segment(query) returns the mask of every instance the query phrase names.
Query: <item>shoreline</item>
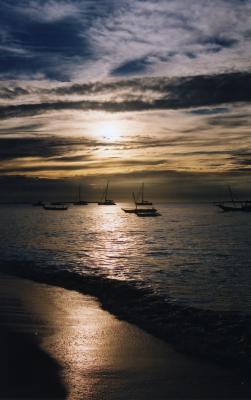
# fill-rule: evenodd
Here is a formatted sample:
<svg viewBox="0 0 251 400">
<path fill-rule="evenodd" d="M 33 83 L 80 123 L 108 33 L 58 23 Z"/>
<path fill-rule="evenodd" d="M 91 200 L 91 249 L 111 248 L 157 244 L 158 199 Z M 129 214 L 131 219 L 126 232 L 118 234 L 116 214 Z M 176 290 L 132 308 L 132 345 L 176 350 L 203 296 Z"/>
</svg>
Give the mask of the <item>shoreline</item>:
<svg viewBox="0 0 251 400">
<path fill-rule="evenodd" d="M 65 288 L 69 290 L 75 290 L 85 295 L 89 295 L 98 299 L 101 307 L 122 320 L 133 324 L 160 339 L 174 346 L 176 350 L 188 355 L 211 361 L 217 364 L 233 369 L 245 379 L 248 378 L 248 372 L 251 366 L 251 346 L 249 333 L 251 329 L 251 317 L 240 315 L 230 312 L 219 312 L 186 307 L 171 303 L 145 289 L 140 289 L 125 282 L 94 276 L 81 276 L 73 272 L 64 271 L 46 271 L 36 270 L 32 265 L 19 263 L 10 265 L 0 264 L 0 270 L 5 273 L 38 282 Z"/>
<path fill-rule="evenodd" d="M 28 397 L 16 392 L 15 399 L 23 398 L 38 399 L 64 399 L 68 391 L 68 400 L 99 400 L 103 398 L 110 400 L 122 400 L 135 399 L 139 400 L 192 399 L 238 399 L 247 400 L 251 394 L 251 383 L 242 380 L 232 372 L 201 360 L 178 353 L 169 345 L 136 327 L 116 318 L 100 308 L 96 300 L 91 297 L 57 287 L 0 274 L 1 285 L 0 294 L 2 301 L 5 297 L 7 307 L 1 307 L 1 321 L 15 333 L 12 341 L 15 349 L 12 366 L 17 360 L 28 369 L 28 374 L 24 373 L 29 383 L 30 370 L 44 379 L 48 373 L 47 363 L 41 364 L 36 356 L 37 352 L 42 352 L 45 358 L 53 363 L 52 383 L 57 386 L 60 378 L 63 382 L 62 397 L 50 397 L 41 393 L 36 398 L 37 388 L 28 385 L 29 390 L 34 392 Z M 14 369 L 10 375 L 14 386 L 15 380 L 19 378 Z M 36 347 L 32 348 L 31 332 L 35 337 Z M 4 398 L 0 391 L 0 399 L 14 398 L 6 393 Z M 27 356 L 27 347 L 22 344 L 27 343 L 30 349 Z"/>
</svg>

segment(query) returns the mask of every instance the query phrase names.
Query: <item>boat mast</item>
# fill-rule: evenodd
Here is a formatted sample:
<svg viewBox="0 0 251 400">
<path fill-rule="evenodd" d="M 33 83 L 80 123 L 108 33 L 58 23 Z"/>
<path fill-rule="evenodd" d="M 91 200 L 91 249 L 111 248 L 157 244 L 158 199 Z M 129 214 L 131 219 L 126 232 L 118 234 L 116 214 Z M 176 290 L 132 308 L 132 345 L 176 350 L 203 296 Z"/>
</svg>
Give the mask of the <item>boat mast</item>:
<svg viewBox="0 0 251 400">
<path fill-rule="evenodd" d="M 142 196 L 141 201 L 143 204 L 144 200 L 144 183 L 142 183 Z"/>
<path fill-rule="evenodd" d="M 103 200 L 107 201 L 108 187 L 108 181 L 106 186 L 105 193 L 105 199 Z"/>
<path fill-rule="evenodd" d="M 234 203 L 235 205 L 235 203 L 232 190 L 230 186 L 228 188 L 233 205 Z"/>
<path fill-rule="evenodd" d="M 132 194 L 136 208 L 137 210 L 137 203 L 134 192 Z"/>
<path fill-rule="evenodd" d="M 80 203 L 81 199 L 81 188 L 79 184 L 78 193 L 78 200 Z"/>
</svg>

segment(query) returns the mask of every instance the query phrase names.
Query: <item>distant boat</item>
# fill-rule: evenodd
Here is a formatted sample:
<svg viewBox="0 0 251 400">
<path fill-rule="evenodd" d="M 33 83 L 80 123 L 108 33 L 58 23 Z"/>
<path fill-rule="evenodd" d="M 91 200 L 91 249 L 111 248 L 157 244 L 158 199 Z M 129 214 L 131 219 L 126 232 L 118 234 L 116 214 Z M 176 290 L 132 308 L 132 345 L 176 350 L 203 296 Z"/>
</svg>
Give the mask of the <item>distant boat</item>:
<svg viewBox="0 0 251 400">
<path fill-rule="evenodd" d="M 222 211 L 226 212 L 230 211 L 235 212 L 239 211 L 242 212 L 251 212 L 251 201 L 239 202 L 239 201 L 232 205 L 228 205 L 227 202 L 221 203 L 217 203 L 216 206 L 223 210 Z"/>
<path fill-rule="evenodd" d="M 100 202 L 99 200 L 98 205 L 116 205 L 116 204 L 113 199 L 108 199 L 108 181 L 104 192 L 102 196 Z"/>
<path fill-rule="evenodd" d="M 233 193 L 231 189 L 231 187 L 228 188 L 230 194 L 231 200 L 223 202 L 216 203 L 216 206 L 220 208 L 222 211 L 227 212 L 251 212 L 251 201 L 248 200 L 244 201 L 239 201 L 234 199 Z"/>
<path fill-rule="evenodd" d="M 161 216 L 161 215 L 157 210 L 153 209 L 145 211 L 141 210 L 137 211 L 136 214 L 139 217 L 154 217 Z"/>
<path fill-rule="evenodd" d="M 34 207 L 43 207 L 44 205 L 44 203 L 40 201 L 38 201 L 34 203 L 31 205 Z"/>
<path fill-rule="evenodd" d="M 141 217 L 154 217 L 162 215 L 157 211 L 157 209 L 152 206 L 151 208 L 141 207 L 140 209 L 138 206 L 138 202 L 136 202 L 136 200 L 134 192 L 133 193 L 133 197 L 135 205 L 135 207 L 133 208 L 122 208 L 122 210 L 126 213 L 133 213 L 138 216 Z"/>
<path fill-rule="evenodd" d="M 140 193 L 141 197 L 140 195 L 141 198 L 140 201 L 136 201 L 136 205 L 152 205 L 152 202 L 149 201 L 144 199 L 144 183 L 142 183 L 142 185 Z"/>
<path fill-rule="evenodd" d="M 57 211 L 64 211 L 68 210 L 68 207 L 70 206 L 60 203 L 62 204 L 54 204 L 56 203 L 52 204 L 52 203 L 48 205 L 43 205 L 44 210 Z"/>
<path fill-rule="evenodd" d="M 72 204 L 76 205 L 74 206 L 81 206 L 88 205 L 88 202 L 87 202 L 83 200 L 81 200 L 81 188 L 79 184 L 78 193 L 78 200 Z"/>
</svg>

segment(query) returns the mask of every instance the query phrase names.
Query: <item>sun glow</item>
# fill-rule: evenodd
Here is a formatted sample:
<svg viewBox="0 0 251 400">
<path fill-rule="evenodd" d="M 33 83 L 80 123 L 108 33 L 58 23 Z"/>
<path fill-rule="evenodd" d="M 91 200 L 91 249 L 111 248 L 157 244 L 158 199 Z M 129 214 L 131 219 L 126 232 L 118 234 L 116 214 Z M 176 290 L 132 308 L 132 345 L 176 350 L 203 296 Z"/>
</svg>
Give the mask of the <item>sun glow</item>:
<svg viewBox="0 0 251 400">
<path fill-rule="evenodd" d="M 117 140 L 121 137 L 122 133 L 122 128 L 119 122 L 117 121 L 105 121 L 101 122 L 96 122 L 93 130 L 95 136 L 101 137 L 107 140 Z"/>
</svg>

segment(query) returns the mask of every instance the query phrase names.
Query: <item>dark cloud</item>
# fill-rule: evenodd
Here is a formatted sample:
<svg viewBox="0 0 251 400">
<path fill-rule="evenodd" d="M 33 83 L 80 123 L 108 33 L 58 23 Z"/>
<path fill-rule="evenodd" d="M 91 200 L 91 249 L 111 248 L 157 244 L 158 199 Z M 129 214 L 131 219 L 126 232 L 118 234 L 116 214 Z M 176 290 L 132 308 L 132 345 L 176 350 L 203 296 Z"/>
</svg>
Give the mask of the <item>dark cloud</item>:
<svg viewBox="0 0 251 400">
<path fill-rule="evenodd" d="M 199 41 L 204 44 L 213 45 L 213 48 L 216 49 L 220 50 L 223 48 L 230 48 L 237 44 L 238 42 L 236 39 L 222 36 L 207 36 L 209 37 L 204 37 Z"/>
<path fill-rule="evenodd" d="M 114 0 L 104 0 L 101 5 L 91 1 L 86 1 L 84 5 L 79 0 L 63 1 L 60 0 L 48 2 L 38 0 L 34 1 L 24 0 L 20 2 L 9 0 L 0 2 L 0 24 L 2 31 L 6 33 L 0 36 L 1 55 L 0 58 L 0 75 L 7 77 L 42 74 L 49 79 L 63 80 L 69 80 L 71 75 L 71 70 L 67 68 L 67 64 L 74 65 L 84 63 L 86 60 L 97 56 L 92 53 L 92 49 L 88 38 L 87 31 L 96 18 L 103 17 L 113 10 L 114 4 Z M 75 8 L 77 12 L 71 13 L 71 8 Z M 67 16 L 67 9 L 62 13 L 65 7 L 68 7 L 69 11 Z"/>
<path fill-rule="evenodd" d="M 249 167 L 251 167 L 251 152 L 248 148 L 247 150 L 234 150 L 230 158 L 233 163 L 235 164 L 235 168 L 240 169 L 242 170 L 244 166 Z"/>
<path fill-rule="evenodd" d="M 62 144 L 62 140 L 59 141 L 52 138 L 0 138 L 0 161 L 9 160 L 18 158 L 35 157 L 49 157 L 55 155 L 60 154 L 59 143 Z"/>
<path fill-rule="evenodd" d="M 124 63 L 123 63 L 111 71 L 111 75 L 113 76 L 128 75 L 134 75 L 141 74 L 148 71 L 151 64 L 151 63 L 148 58 L 149 57 L 142 57 L 142 58 L 130 60 Z"/>
<path fill-rule="evenodd" d="M 2 193 L 1 202 L 8 201 L 16 202 L 21 201 L 31 202 L 38 199 L 46 201 L 58 200 L 63 201 L 71 201 L 75 200 L 78 186 L 81 182 L 82 193 L 89 200 L 98 200 L 103 187 L 108 176 L 112 183 L 111 188 L 113 197 L 117 200 L 122 200 L 131 201 L 130 193 L 138 188 L 140 183 L 144 181 L 148 187 L 147 191 L 150 199 L 155 200 L 168 201 L 172 200 L 191 201 L 213 201 L 221 199 L 228 200 L 229 196 L 228 192 L 226 188 L 230 183 L 239 198 L 250 198 L 251 191 L 247 187 L 248 182 L 251 188 L 250 171 L 245 169 L 241 170 L 236 169 L 225 173 L 179 172 L 171 169 L 166 171 L 161 170 L 151 171 L 141 171 L 133 173 L 122 173 L 109 175 L 101 174 L 97 177 L 87 177 L 81 176 L 61 179 L 57 178 L 53 179 L 26 177 L 21 175 L 15 176 L 0 176 L 0 185 L 2 189 Z"/>
<path fill-rule="evenodd" d="M 15 202 L 22 201 L 30 203 L 38 200 L 49 201 L 75 201 L 78 189 L 78 185 L 81 184 L 81 191 L 83 196 L 86 195 L 93 200 L 96 194 L 93 194 L 93 188 L 90 184 L 87 179 L 77 177 L 73 177 L 70 179 L 51 179 L 28 177 L 20 175 L 15 175 L 11 176 L 0 176 L 0 185 L 2 189 L 1 203 L 4 202 Z"/>
<path fill-rule="evenodd" d="M 209 115 L 222 114 L 230 112 L 228 111 L 230 110 L 226 107 L 218 107 L 216 108 L 204 108 L 196 109 L 188 112 L 191 114 L 196 115 Z"/>
<path fill-rule="evenodd" d="M 107 84 L 109 89 L 114 88 L 118 90 L 126 87 L 131 88 L 133 87 L 141 93 L 138 100 L 110 101 L 93 101 L 89 100 L 79 101 L 64 101 L 60 100 L 53 102 L 44 102 L 33 104 L 20 104 L 16 105 L 0 106 L 0 118 L 11 118 L 21 116 L 31 116 L 51 111 L 72 110 L 97 110 L 111 112 L 127 112 L 151 110 L 175 109 L 217 106 L 223 104 L 229 104 L 239 102 L 251 102 L 251 73 L 244 72 L 226 74 L 180 78 L 173 79 L 155 78 L 132 80 L 130 82 L 120 81 Z M 73 85 L 65 88 L 61 86 L 60 88 L 52 89 L 52 93 L 67 93 L 81 90 L 81 85 Z M 162 96 L 161 98 L 153 99 L 148 101 L 144 100 L 144 93 L 149 90 L 156 91 L 156 97 Z M 90 86 L 83 85 L 82 90 L 90 90 Z M 105 84 L 101 86 L 101 91 L 107 89 Z"/>
<path fill-rule="evenodd" d="M 79 156 L 75 154 L 72 157 L 69 153 L 73 151 L 75 152 L 81 149 L 92 149 L 98 146 L 105 146 L 105 143 L 90 140 L 83 138 L 66 137 L 46 136 L 40 137 L 0 137 L 0 161 L 31 157 L 48 158 L 54 158 L 60 161 L 71 162 L 75 161 L 76 162 L 87 158 L 83 155 Z"/>
<path fill-rule="evenodd" d="M 246 114 L 240 113 L 242 114 L 237 114 L 224 116 L 214 117 L 208 119 L 208 124 L 213 126 L 217 126 L 225 128 L 248 127 L 250 126 L 250 119 L 248 114 Z"/>
<path fill-rule="evenodd" d="M 44 126 L 44 124 L 40 123 L 29 123 L 27 124 L 22 124 L 17 126 L 11 127 L 4 127 L 0 128 L 0 133 L 2 136 L 6 136 L 16 134 L 23 134 L 23 133 L 27 134 L 34 133 L 42 131 L 41 130 Z"/>
</svg>

